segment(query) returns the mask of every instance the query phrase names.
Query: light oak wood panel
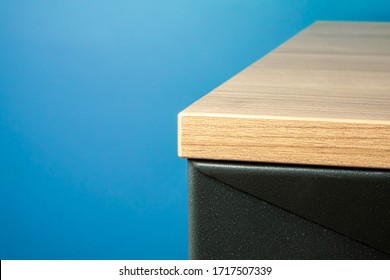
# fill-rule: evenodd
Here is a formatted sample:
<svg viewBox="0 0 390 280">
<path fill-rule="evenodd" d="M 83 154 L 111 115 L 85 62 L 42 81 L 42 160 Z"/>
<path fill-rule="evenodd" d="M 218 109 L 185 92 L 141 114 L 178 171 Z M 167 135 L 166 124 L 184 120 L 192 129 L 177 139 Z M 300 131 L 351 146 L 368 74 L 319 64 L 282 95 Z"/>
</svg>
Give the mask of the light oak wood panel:
<svg viewBox="0 0 390 280">
<path fill-rule="evenodd" d="M 192 158 L 323 165 L 382 168 L 390 168 L 390 23 L 350 22 L 317 22 L 297 35 L 190 106 L 179 114 L 179 156 Z"/>
</svg>

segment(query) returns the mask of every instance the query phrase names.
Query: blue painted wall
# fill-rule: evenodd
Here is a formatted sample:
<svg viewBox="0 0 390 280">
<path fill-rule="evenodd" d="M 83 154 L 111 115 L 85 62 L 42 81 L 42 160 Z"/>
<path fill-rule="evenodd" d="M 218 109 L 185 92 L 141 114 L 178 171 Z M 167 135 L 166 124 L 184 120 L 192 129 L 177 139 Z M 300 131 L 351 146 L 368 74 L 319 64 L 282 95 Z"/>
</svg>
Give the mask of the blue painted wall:
<svg viewBox="0 0 390 280">
<path fill-rule="evenodd" d="M 187 259 L 187 214 L 186 161 L 177 158 L 176 133 L 176 116 L 179 111 L 317 19 L 390 21 L 390 1 L 379 0 L 363 1 L 340 0 L 310 1 L 275 0 L 251 1 L 206 0 L 198 1 L 143 1 L 113 0 L 37 1 L 0 0 L 0 259 Z"/>
</svg>

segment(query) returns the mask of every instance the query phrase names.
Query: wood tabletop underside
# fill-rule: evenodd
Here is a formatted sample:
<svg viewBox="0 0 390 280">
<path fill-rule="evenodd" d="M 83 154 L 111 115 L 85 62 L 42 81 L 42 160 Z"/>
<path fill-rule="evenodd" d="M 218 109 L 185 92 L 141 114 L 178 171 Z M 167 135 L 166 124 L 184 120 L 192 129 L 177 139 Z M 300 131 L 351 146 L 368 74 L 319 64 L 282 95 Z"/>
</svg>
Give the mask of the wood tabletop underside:
<svg viewBox="0 0 390 280">
<path fill-rule="evenodd" d="M 368 22 L 321 22 L 312 25 L 181 112 L 178 117 L 179 156 L 187 158 L 318 165 L 379 168 L 390 168 L 390 23 Z"/>
</svg>

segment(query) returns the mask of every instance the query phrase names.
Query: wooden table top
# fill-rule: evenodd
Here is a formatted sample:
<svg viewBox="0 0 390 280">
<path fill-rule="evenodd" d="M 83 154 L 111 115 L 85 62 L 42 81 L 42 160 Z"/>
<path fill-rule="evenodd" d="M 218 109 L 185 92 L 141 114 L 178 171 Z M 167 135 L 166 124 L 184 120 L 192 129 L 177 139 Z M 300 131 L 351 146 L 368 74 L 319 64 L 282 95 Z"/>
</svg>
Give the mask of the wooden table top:
<svg viewBox="0 0 390 280">
<path fill-rule="evenodd" d="M 296 164 L 305 164 L 373 168 L 390 168 L 390 23 L 374 22 L 327 22 L 321 21 L 315 23 L 202 98 L 191 105 L 178 115 L 178 132 L 179 156 L 187 158 Z"/>
</svg>

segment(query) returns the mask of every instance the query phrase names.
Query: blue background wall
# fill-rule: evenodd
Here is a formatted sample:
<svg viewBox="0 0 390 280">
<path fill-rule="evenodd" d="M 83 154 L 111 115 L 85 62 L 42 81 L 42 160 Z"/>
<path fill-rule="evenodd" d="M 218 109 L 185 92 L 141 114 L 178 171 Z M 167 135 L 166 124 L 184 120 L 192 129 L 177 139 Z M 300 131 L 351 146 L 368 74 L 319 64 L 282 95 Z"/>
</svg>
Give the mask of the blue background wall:
<svg viewBox="0 0 390 280">
<path fill-rule="evenodd" d="M 250 1 L 237 0 L 167 1 L 101 1 L 41 1 L 0 0 L 0 259 L 187 259 L 187 214 L 186 161 L 177 158 L 176 133 L 176 116 L 179 111 L 317 19 L 390 21 L 390 1 L 381 0 L 361 1 L 342 0 L 308 1 L 276 0 Z"/>
</svg>

